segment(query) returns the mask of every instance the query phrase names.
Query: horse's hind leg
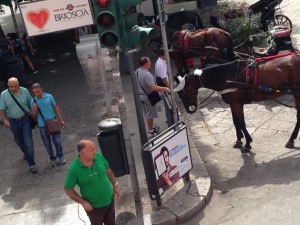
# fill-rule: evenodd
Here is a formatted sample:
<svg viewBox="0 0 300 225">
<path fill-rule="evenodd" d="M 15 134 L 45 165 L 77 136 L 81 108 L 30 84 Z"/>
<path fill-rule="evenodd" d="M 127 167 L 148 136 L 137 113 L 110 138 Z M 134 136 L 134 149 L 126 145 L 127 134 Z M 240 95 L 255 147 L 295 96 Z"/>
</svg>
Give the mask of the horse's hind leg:
<svg viewBox="0 0 300 225">
<path fill-rule="evenodd" d="M 246 143 L 241 151 L 243 152 L 241 153 L 245 153 L 250 152 L 251 148 L 252 148 L 251 145 L 250 145 L 253 140 L 252 139 L 252 138 L 248 132 L 246 128 L 245 120 L 243 119 L 241 122 L 241 128 L 243 133 L 244 133 L 246 141 Z"/>
<path fill-rule="evenodd" d="M 297 137 L 299 132 L 300 124 L 300 97 L 298 97 L 294 96 L 295 106 L 296 104 L 297 116 L 297 121 L 294 129 L 289 140 L 288 141 L 285 146 L 287 148 L 294 148 L 294 141 Z"/>
</svg>

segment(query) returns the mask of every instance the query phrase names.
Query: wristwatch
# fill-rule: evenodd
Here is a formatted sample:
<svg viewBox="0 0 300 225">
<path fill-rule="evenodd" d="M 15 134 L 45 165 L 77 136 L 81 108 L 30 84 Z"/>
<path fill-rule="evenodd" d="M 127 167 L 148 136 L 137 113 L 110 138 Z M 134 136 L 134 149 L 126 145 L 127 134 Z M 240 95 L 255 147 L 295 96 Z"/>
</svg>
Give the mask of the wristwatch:
<svg viewBox="0 0 300 225">
<path fill-rule="evenodd" d="M 118 183 L 117 182 L 112 186 L 114 187 L 118 187 Z"/>
</svg>

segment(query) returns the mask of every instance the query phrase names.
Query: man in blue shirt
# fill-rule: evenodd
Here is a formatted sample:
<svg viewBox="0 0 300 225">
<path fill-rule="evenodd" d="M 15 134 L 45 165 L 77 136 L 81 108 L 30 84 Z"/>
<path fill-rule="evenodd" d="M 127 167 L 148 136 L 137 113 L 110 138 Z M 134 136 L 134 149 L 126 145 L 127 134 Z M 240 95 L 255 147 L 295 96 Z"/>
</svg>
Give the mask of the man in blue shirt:
<svg viewBox="0 0 300 225">
<path fill-rule="evenodd" d="M 15 142 L 24 154 L 24 158 L 27 160 L 31 173 L 37 173 L 38 170 L 35 164 L 34 157 L 34 149 L 32 137 L 32 130 L 30 124 L 29 118 L 30 106 L 32 98 L 27 89 L 19 86 L 18 78 L 13 77 L 8 80 L 8 84 L 9 89 L 4 90 L 1 94 L 0 103 L 0 114 L 4 123 L 5 127 L 10 128 L 13 134 Z M 24 112 L 18 105 L 13 98 L 12 94 L 22 107 L 27 113 Z"/>
<path fill-rule="evenodd" d="M 40 84 L 36 83 L 32 85 L 32 91 L 35 96 L 31 103 L 32 111 L 32 115 L 37 116 L 38 120 L 38 125 L 43 142 L 50 157 L 50 162 L 51 160 L 50 167 L 56 167 L 56 159 L 59 158 L 59 163 L 63 166 L 66 162 L 63 156 L 60 134 L 51 135 L 52 136 L 52 140 L 55 146 L 56 150 L 56 156 L 54 155 L 52 147 L 51 139 L 50 135 L 48 135 L 46 131 L 44 120 L 53 119 L 57 117 L 62 127 L 66 126 L 64 122 L 58 106 L 55 101 L 52 95 L 44 92 Z M 40 111 L 39 113 L 38 108 Z M 42 112 L 42 117 L 41 115 Z"/>
</svg>

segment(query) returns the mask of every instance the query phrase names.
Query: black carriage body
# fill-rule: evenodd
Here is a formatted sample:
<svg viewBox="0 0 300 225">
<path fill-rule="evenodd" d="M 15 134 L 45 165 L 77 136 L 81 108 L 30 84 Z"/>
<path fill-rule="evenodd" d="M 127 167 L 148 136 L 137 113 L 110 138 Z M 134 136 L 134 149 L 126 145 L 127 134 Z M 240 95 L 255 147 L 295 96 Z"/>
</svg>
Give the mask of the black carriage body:
<svg viewBox="0 0 300 225">
<path fill-rule="evenodd" d="M 249 5 L 249 9 L 253 11 L 253 13 L 260 13 L 264 14 L 272 10 L 275 10 L 275 7 L 280 4 L 283 0 L 261 0 L 250 6 Z"/>
<path fill-rule="evenodd" d="M 269 19 L 274 18 L 276 9 L 275 7 L 280 4 L 283 0 L 261 0 L 256 3 L 250 6 L 249 7 L 249 8 L 254 14 L 261 13 L 261 22 L 263 25 L 263 29 L 266 30 L 267 30 L 266 23 Z"/>
</svg>

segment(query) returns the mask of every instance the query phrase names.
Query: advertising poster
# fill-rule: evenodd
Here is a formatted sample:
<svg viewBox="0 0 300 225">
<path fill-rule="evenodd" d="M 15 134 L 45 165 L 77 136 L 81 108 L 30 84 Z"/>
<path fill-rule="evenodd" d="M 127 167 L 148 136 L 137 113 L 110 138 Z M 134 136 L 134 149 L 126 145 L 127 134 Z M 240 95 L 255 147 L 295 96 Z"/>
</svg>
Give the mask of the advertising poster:
<svg viewBox="0 0 300 225">
<path fill-rule="evenodd" d="M 161 195 L 171 186 L 175 183 L 186 173 L 192 168 L 192 164 L 189 146 L 187 134 L 187 130 L 184 129 L 159 146 L 151 152 L 153 161 L 154 169 L 155 167 L 156 182 L 159 193 Z"/>
<path fill-rule="evenodd" d="M 27 32 L 29 36 L 33 36 L 40 35 L 52 32 L 76 28 L 93 24 L 93 17 L 91 9 L 89 4 L 89 0 L 46 0 L 42 1 L 39 1 L 23 3 L 19 5 L 21 13 Z"/>
</svg>

